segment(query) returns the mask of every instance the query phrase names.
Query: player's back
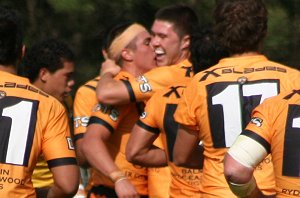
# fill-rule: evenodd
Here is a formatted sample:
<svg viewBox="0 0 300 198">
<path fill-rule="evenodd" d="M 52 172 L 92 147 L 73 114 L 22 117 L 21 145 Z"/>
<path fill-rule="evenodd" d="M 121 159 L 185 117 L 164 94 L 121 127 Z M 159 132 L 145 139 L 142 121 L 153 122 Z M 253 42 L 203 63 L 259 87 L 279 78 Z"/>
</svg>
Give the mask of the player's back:
<svg viewBox="0 0 300 198">
<path fill-rule="evenodd" d="M 1 133 L 0 156 L 0 197 L 35 197 L 35 192 L 30 179 L 34 167 L 37 161 L 38 156 L 43 152 L 50 167 L 57 165 L 57 157 L 63 165 L 67 161 L 71 160 L 73 164 L 76 164 L 75 154 L 71 142 L 69 128 L 67 124 L 56 124 L 59 123 L 68 122 L 64 107 L 56 100 L 33 86 L 29 83 L 28 79 L 4 72 L 0 72 L 0 104 L 1 114 L 0 129 Z M 63 137 L 65 139 L 58 139 Z"/>
<path fill-rule="evenodd" d="M 258 142 L 263 145 L 271 153 L 274 166 L 275 177 L 276 179 L 277 197 L 298 197 L 300 192 L 300 164 L 299 157 L 300 149 L 299 140 L 300 136 L 299 131 L 300 126 L 299 122 L 300 112 L 300 99 L 299 90 L 294 90 L 291 92 L 285 92 L 276 97 L 267 100 L 253 111 L 252 119 L 247 126 L 246 130 L 242 133 L 251 134 L 256 133 Z"/>
<path fill-rule="evenodd" d="M 163 148 L 166 152 L 171 173 L 171 180 L 169 192 L 170 197 L 200 197 L 200 185 L 202 173 L 202 169 L 193 169 L 180 167 L 175 165 L 172 160 L 173 156 L 173 149 L 177 133 L 178 125 L 174 120 L 173 115 L 177 107 L 177 105 L 182 95 L 186 83 L 182 83 L 180 84 L 175 84 L 167 88 L 160 90 L 153 95 L 149 100 L 146 105 L 145 111 L 143 115 L 137 123 L 140 127 L 150 130 L 154 133 L 160 133 L 163 141 Z"/>
<path fill-rule="evenodd" d="M 131 101 L 143 101 L 147 100 L 157 91 L 172 85 L 175 83 L 184 83 L 190 80 L 193 75 L 192 65 L 187 59 L 177 64 L 169 66 L 158 67 L 153 69 L 141 76 L 140 76 L 134 80 L 129 81 L 126 85 L 128 91 L 130 96 Z"/>
<path fill-rule="evenodd" d="M 203 189 L 208 195 L 221 197 L 233 195 L 228 188 L 223 172 L 223 157 L 228 148 L 229 148 L 245 126 L 250 120 L 251 111 L 265 99 L 279 94 L 279 92 L 293 89 L 293 87 L 300 87 L 300 83 L 299 79 L 300 75 L 299 71 L 268 60 L 263 56 L 249 56 L 251 57 L 231 58 L 226 58 L 221 60 L 217 65 L 197 74 L 189 87 L 185 91 L 186 103 L 191 103 L 186 105 L 181 105 L 188 109 L 181 108 L 177 116 L 176 120 L 186 125 L 199 125 L 199 138 L 203 141 L 205 150 L 204 152 L 205 158 L 203 170 L 206 174 L 203 175 Z M 268 158 L 257 167 L 255 172 L 258 176 L 258 183 L 260 188 L 266 193 L 272 194 L 272 187 L 274 183 L 272 176 L 272 167 L 271 160 Z M 265 178 L 260 180 L 260 173 L 264 173 L 263 178 Z M 189 116 L 182 116 L 185 112 Z M 189 118 L 194 117 L 194 119 Z"/>
</svg>

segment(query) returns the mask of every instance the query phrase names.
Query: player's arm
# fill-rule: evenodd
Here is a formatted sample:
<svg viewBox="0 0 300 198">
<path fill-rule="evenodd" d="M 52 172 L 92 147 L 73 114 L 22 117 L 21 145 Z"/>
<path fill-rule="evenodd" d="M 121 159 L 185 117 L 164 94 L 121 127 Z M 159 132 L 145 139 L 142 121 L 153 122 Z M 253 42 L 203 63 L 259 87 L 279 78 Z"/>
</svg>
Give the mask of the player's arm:
<svg viewBox="0 0 300 198">
<path fill-rule="evenodd" d="M 113 105 L 128 104 L 130 101 L 130 97 L 128 91 L 124 82 L 117 80 L 114 79 L 114 75 L 115 76 L 119 73 L 120 69 L 120 67 L 115 64 L 114 61 L 110 60 L 106 60 L 106 61 L 102 63 L 101 72 L 101 77 L 98 83 L 96 91 L 98 101 L 101 101 L 101 103 Z"/>
<path fill-rule="evenodd" d="M 179 124 L 179 126 L 174 147 L 173 158 L 174 162 L 177 166 L 181 166 L 189 168 L 202 168 L 203 164 L 203 150 L 202 146 L 199 145 L 199 140 L 197 134 L 199 133 L 195 130 L 191 129 Z"/>
<path fill-rule="evenodd" d="M 225 177 L 227 181 L 232 192 L 239 197 L 265 197 L 258 188 L 255 179 L 253 175 L 254 168 L 267 156 L 267 152 L 263 146 L 259 143 L 251 138 L 250 138 L 241 134 L 225 156 L 224 161 L 224 171 Z"/>
<path fill-rule="evenodd" d="M 58 101 L 54 100 L 50 109 L 48 122 L 45 131 L 42 144 L 43 153 L 48 164 L 48 166 L 53 176 L 54 183 L 49 190 L 47 197 L 50 198 L 59 198 L 72 197 L 76 194 L 79 184 L 80 175 L 79 172 L 79 168 L 77 164 L 74 148 L 71 137 L 70 130 L 68 123 L 68 118 L 64 107 Z"/>
<path fill-rule="evenodd" d="M 62 166 L 58 166 L 51 168 L 50 169 L 53 175 L 54 183 L 51 187 L 48 193 L 47 198 L 65 198 L 72 197 L 76 194 L 79 184 L 79 169 L 77 165 L 64 165 Z"/>
<path fill-rule="evenodd" d="M 153 143 L 158 136 L 159 133 L 155 133 L 151 131 L 147 130 L 143 128 L 137 124 L 135 124 L 130 135 L 130 137 L 126 147 L 126 157 L 129 162 L 143 166 L 148 167 L 158 167 L 167 166 L 167 159 L 165 151 L 153 145 Z"/>
<path fill-rule="evenodd" d="M 129 181 L 125 175 L 119 169 L 114 162 L 105 144 L 105 140 L 106 142 L 112 133 L 104 126 L 100 124 L 90 124 L 87 128 L 86 134 L 83 139 L 82 150 L 86 157 L 89 163 L 92 167 L 108 176 L 115 184 L 115 190 L 119 197 L 138 197 L 137 191 L 133 185 Z"/>
</svg>

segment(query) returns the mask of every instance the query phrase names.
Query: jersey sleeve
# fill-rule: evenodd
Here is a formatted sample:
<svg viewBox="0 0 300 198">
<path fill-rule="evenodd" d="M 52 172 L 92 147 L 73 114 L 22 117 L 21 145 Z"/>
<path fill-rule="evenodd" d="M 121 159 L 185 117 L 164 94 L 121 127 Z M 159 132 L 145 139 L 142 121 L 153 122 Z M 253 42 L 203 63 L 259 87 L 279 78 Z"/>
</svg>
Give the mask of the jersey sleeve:
<svg viewBox="0 0 300 198">
<path fill-rule="evenodd" d="M 205 98 L 200 95 L 199 96 L 198 80 L 194 79 L 188 84 L 187 88 L 183 91 L 183 94 L 180 100 L 177 108 L 175 112 L 174 117 L 175 121 L 179 123 L 180 124 L 184 125 L 189 128 L 193 129 L 197 129 L 198 128 L 197 123 L 197 119 L 196 115 L 199 115 L 200 115 L 200 111 L 198 114 L 196 113 L 201 109 L 200 105 L 201 105 L 199 101 L 205 100 Z"/>
<path fill-rule="evenodd" d="M 129 105 L 116 106 L 112 106 L 106 105 L 100 103 L 98 104 L 97 104 L 93 111 L 89 121 L 88 125 L 93 124 L 99 124 L 104 126 L 105 127 L 112 133 L 115 131 L 119 124 L 129 111 Z"/>
<path fill-rule="evenodd" d="M 242 135 L 244 135 L 256 141 L 262 145 L 266 150 L 266 151 L 270 152 L 270 146 L 272 137 L 273 129 L 272 130 L 274 115 L 276 115 L 276 111 L 274 111 L 274 107 L 273 103 L 268 102 L 271 100 L 267 99 L 265 102 L 255 108 L 252 113 L 251 119 L 246 128 L 242 133 Z M 277 109 L 278 105 L 276 108 Z"/>
<path fill-rule="evenodd" d="M 148 72 L 144 75 L 138 77 L 129 81 L 123 81 L 125 84 L 130 96 L 130 100 L 133 102 L 140 101 L 144 101 L 149 99 L 156 91 L 168 86 L 172 84 L 174 79 L 170 76 L 168 67 L 159 67 Z"/>
<path fill-rule="evenodd" d="M 73 164 L 77 164 L 75 156 L 74 146 L 72 140 L 70 132 L 69 124 L 68 123 L 68 118 L 65 109 L 58 101 L 54 101 L 51 108 L 43 139 L 42 150 L 49 167 L 53 167 L 61 165 Z"/>
<path fill-rule="evenodd" d="M 73 110 L 74 112 L 74 128 L 75 140 L 81 137 L 86 132 L 86 128 L 93 108 L 97 102 L 96 94 L 94 88 L 95 87 L 91 87 L 81 86 L 76 93 Z"/>
<path fill-rule="evenodd" d="M 137 121 L 137 125 L 150 132 L 157 134 L 160 132 L 159 127 L 157 124 L 158 122 L 156 118 L 156 117 L 160 112 L 161 114 L 162 109 L 160 109 L 159 104 L 160 99 L 158 93 L 157 93 L 153 95 L 146 104 L 145 109 L 139 120 Z"/>
</svg>

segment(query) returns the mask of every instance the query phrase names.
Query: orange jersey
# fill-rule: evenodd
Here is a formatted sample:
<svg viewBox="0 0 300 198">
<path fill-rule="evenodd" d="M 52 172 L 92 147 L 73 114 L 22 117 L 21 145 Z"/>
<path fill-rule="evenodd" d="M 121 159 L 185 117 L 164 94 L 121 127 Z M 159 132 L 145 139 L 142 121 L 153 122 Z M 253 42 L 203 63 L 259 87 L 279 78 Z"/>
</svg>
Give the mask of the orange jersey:
<svg viewBox="0 0 300 198">
<path fill-rule="evenodd" d="M 198 169 L 191 169 L 179 167 L 175 165 L 172 161 L 173 151 L 174 142 L 175 142 L 178 125 L 174 120 L 173 115 L 177 107 L 180 98 L 185 87 L 184 83 L 183 85 L 175 85 L 165 89 L 159 91 L 152 96 L 149 100 L 146 105 L 145 111 L 143 115 L 137 123 L 141 127 L 150 132 L 157 134 L 161 132 L 162 136 L 163 143 L 163 147 L 166 151 L 167 156 L 169 161 L 169 165 L 171 173 L 170 197 L 193 197 L 198 198 L 200 195 L 200 182 L 202 174 L 202 170 Z"/>
<path fill-rule="evenodd" d="M 274 166 L 276 183 L 276 190 L 278 194 L 278 197 L 300 197 L 300 143 L 300 99 L 299 90 L 288 93 L 283 93 L 276 97 L 267 100 L 253 111 L 252 120 L 248 125 L 242 134 L 251 138 L 258 142 L 270 153 L 271 153 Z"/>
<path fill-rule="evenodd" d="M 197 74 L 186 89 L 175 113 L 175 120 L 180 123 L 199 130 L 199 138 L 203 141 L 205 158 L 204 162 L 202 182 L 203 190 L 207 196 L 218 197 L 233 197 L 223 174 L 223 161 L 224 155 L 249 121 L 252 110 L 266 98 L 277 95 L 280 91 L 290 90 L 294 87 L 300 87 L 300 73 L 296 70 L 268 60 L 265 56 L 258 55 L 249 57 L 229 58 L 222 59 L 217 65 Z M 259 188 L 266 194 L 271 194 L 276 192 L 271 188 L 275 185 L 272 170 L 273 170 L 271 161 L 268 157 L 263 163 L 258 166 L 255 173 Z"/>
<path fill-rule="evenodd" d="M 175 83 L 184 83 L 189 80 L 190 80 L 193 75 L 191 63 L 187 59 L 175 65 L 160 67 L 153 69 L 141 76 L 135 79 L 129 80 L 128 82 L 124 81 L 130 96 L 130 100 L 133 102 L 138 101 L 143 101 L 147 100 L 158 90 L 165 88 L 174 84 Z"/>
<path fill-rule="evenodd" d="M 74 137 L 75 141 L 78 139 L 83 137 L 83 135 L 86 131 L 87 125 L 93 109 L 98 102 L 96 95 L 96 87 L 100 78 L 99 76 L 84 84 L 84 85 L 80 86 L 76 93 L 74 103 L 73 109 L 74 115 Z"/>
<path fill-rule="evenodd" d="M 53 185 L 53 176 L 51 172 L 48 167 L 48 165 L 43 156 L 42 154 L 40 157 L 39 155 L 38 161 L 33 172 L 32 177 L 33 186 L 36 188 L 49 187 Z M 67 111 L 69 119 L 70 118 L 72 118 L 72 111 L 71 111 L 73 100 L 72 102 L 72 97 L 69 95 L 66 99 L 63 105 L 64 105 Z M 71 135 L 72 133 L 72 127 L 71 129 Z M 71 119 L 68 120 L 72 121 Z"/>
<path fill-rule="evenodd" d="M 49 168 L 62 165 L 77 164 L 74 149 L 71 138 L 67 115 L 65 109 L 59 101 L 41 91 L 29 83 L 28 79 L 4 72 L 0 72 L 0 107 L 1 111 L 0 132 L 1 137 L 0 152 L 0 197 L 35 197 L 35 192 L 31 180 L 31 176 L 40 154 L 43 153 L 45 159 L 48 163 Z"/>
<path fill-rule="evenodd" d="M 140 195 L 147 195 L 148 193 L 147 184 L 148 186 L 147 177 L 147 169 L 142 167 L 137 166 L 130 163 L 126 159 L 125 152 L 125 148 L 131 131 L 133 126 L 137 120 L 140 113 L 144 110 L 138 105 L 140 104 L 132 103 L 126 105 L 114 106 L 106 106 L 100 103 L 95 106 L 94 108 L 88 124 L 100 124 L 107 128 L 111 133 L 109 140 L 105 143 L 111 156 L 114 160 L 119 169 L 123 171 L 130 181 L 136 188 Z M 94 171 L 91 176 L 92 178 L 92 185 L 95 186 L 102 185 L 106 186 L 113 187 L 113 184 L 109 178 L 100 172 Z M 129 73 L 122 71 L 116 76 L 116 79 L 127 80 L 130 78 L 133 78 Z"/>
</svg>

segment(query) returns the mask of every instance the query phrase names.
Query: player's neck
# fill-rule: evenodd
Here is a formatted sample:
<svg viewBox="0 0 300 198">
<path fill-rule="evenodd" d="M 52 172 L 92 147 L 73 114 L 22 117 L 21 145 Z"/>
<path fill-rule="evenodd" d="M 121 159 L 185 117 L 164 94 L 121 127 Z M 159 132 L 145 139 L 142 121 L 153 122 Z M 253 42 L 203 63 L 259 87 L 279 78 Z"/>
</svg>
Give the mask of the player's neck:
<svg viewBox="0 0 300 198">
<path fill-rule="evenodd" d="M 0 65 L 0 71 L 8 72 L 9 73 L 13 74 L 17 74 L 17 71 L 15 67 L 11 65 L 8 66 Z"/>
<path fill-rule="evenodd" d="M 253 56 L 260 55 L 260 53 L 258 52 L 244 52 L 246 53 L 234 54 L 230 56 L 233 57 L 238 57 Z"/>
</svg>

